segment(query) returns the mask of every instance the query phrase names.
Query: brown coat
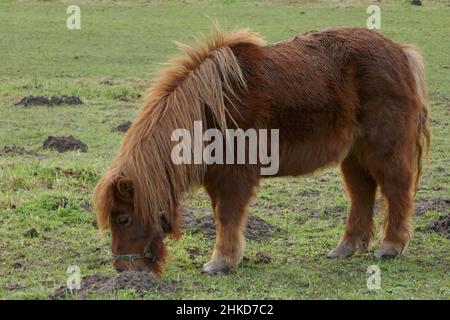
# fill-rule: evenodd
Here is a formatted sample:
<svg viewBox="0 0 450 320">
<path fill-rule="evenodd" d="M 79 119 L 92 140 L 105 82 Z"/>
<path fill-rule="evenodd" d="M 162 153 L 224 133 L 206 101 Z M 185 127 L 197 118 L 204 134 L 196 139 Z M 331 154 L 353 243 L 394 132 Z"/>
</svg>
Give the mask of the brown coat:
<svg viewBox="0 0 450 320">
<path fill-rule="evenodd" d="M 358 249 L 365 250 L 373 236 L 373 208 L 376 191 L 379 187 L 388 204 L 379 257 L 402 253 L 408 243 L 414 192 L 420 175 L 422 151 L 430 141 L 427 97 L 422 59 L 413 46 L 393 42 L 377 32 L 359 28 L 337 28 L 311 32 L 289 40 L 267 45 L 254 33 L 242 29 L 226 34 L 218 30 L 210 41 L 198 41 L 197 47 L 181 46 L 187 55 L 175 59 L 171 68 L 162 71 L 160 78 L 151 89 L 147 100 L 124 140 L 117 156 L 97 186 L 94 198 L 100 227 L 105 228 L 112 224 L 116 216 L 126 213 L 135 219 L 134 226 L 126 231 L 112 225 L 113 251 L 142 251 L 143 244 L 150 243 L 159 261 L 163 260 L 162 236 L 155 236 L 158 225 L 162 225 L 167 233 L 179 233 L 179 203 L 183 194 L 196 186 L 203 185 L 210 196 L 217 226 L 216 243 L 212 259 L 205 267 L 205 272 L 214 273 L 237 265 L 242 257 L 244 246 L 243 230 L 246 222 L 248 205 L 260 180 L 259 165 L 174 165 L 170 160 L 170 150 L 173 145 L 169 135 L 175 128 L 185 128 L 192 131 L 193 121 L 202 121 L 206 127 L 217 127 L 223 131 L 226 127 L 280 129 L 280 165 L 278 176 L 306 174 L 327 165 L 339 163 L 352 204 L 344 236 L 338 246 L 330 255 L 341 257 L 350 255 Z M 145 235 L 133 242 L 130 233 Z M 148 264 L 151 271 L 160 272 L 158 261 L 156 267 Z M 129 210 L 116 209 L 123 206 L 127 201 Z"/>
</svg>

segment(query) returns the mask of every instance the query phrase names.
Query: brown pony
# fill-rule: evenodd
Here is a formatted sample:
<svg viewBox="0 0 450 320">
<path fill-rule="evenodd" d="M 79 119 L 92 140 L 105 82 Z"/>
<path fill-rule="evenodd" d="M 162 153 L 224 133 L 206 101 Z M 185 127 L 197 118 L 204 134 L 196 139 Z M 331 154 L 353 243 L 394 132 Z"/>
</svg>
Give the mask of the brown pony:
<svg viewBox="0 0 450 320">
<path fill-rule="evenodd" d="M 210 40 L 197 40 L 195 47 L 179 44 L 185 55 L 174 58 L 150 89 L 148 97 L 120 146 L 118 154 L 97 185 L 93 196 L 99 228 L 111 230 L 114 265 L 118 271 L 133 269 L 144 270 L 160 274 L 166 253 L 163 240 L 165 235 L 180 236 L 180 204 L 184 193 L 202 185 L 210 196 L 216 225 L 216 241 L 211 259 L 202 269 L 209 274 L 222 273 L 238 265 L 243 256 L 245 241 L 243 234 L 246 223 L 249 203 L 259 183 L 261 164 L 174 164 L 170 153 L 175 144 L 170 138 L 174 129 L 183 128 L 193 133 L 195 121 L 202 121 L 203 128 L 279 129 L 279 170 L 276 176 L 303 175 L 328 165 L 339 163 L 351 201 L 351 207 L 344 234 L 336 248 L 327 255 L 333 258 L 346 258 L 358 251 L 366 250 L 374 235 L 373 211 L 377 187 L 387 202 L 380 247 L 373 254 L 378 259 L 396 256 L 404 251 L 410 240 L 410 225 L 413 208 L 413 200 L 420 176 L 422 155 L 428 148 L 430 140 L 427 93 L 424 81 L 424 69 L 421 57 L 413 46 L 394 42 L 373 31 L 360 28 L 337 28 L 311 32 L 289 40 L 268 45 L 255 33 L 243 29 L 225 33 L 216 28 Z"/>
</svg>

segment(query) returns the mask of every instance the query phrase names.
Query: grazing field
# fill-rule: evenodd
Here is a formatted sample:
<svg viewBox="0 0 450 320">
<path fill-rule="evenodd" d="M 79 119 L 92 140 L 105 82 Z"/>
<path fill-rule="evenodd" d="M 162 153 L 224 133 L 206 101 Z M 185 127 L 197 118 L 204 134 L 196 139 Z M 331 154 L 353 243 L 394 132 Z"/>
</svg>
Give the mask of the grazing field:
<svg viewBox="0 0 450 320">
<path fill-rule="evenodd" d="M 68 266 L 77 265 L 88 283 L 109 279 L 115 272 L 110 262 L 109 235 L 100 238 L 90 204 L 93 187 L 117 149 L 124 133 L 113 128 L 133 119 L 156 72 L 176 50 L 172 40 L 188 42 L 201 32 L 207 32 L 211 23 L 210 18 L 216 18 L 226 27 L 244 26 L 259 31 L 267 41 L 279 41 L 313 29 L 334 26 L 365 26 L 368 15 L 363 1 L 345 1 L 338 5 L 317 1 L 268 1 L 260 2 L 225 0 L 221 1 L 81 1 L 81 30 L 67 30 L 66 25 L 68 3 L 56 1 L 1 1 L 0 9 L 0 299 L 61 297 L 61 290 L 54 292 L 66 283 Z M 152 279 L 138 279 L 140 290 L 125 285 L 116 287 L 110 283 L 79 296 L 80 298 L 145 299 L 270 299 L 450 299 L 450 241 L 448 217 L 450 213 L 450 7 L 443 2 L 424 1 L 424 6 L 411 6 L 408 1 L 391 1 L 386 4 L 376 2 L 381 8 L 381 32 L 394 40 L 416 44 L 423 51 L 431 100 L 433 138 L 429 159 L 416 199 L 415 228 L 414 237 L 404 257 L 375 263 L 370 252 L 344 261 L 328 260 L 325 254 L 334 247 L 342 234 L 349 203 L 337 168 L 329 168 L 308 177 L 264 180 L 250 210 L 249 238 L 243 263 L 228 275 L 211 277 L 200 272 L 201 265 L 208 261 L 213 246 L 209 201 L 202 190 L 186 197 L 187 225 L 184 235 L 179 241 L 168 240 L 169 256 L 161 283 L 155 284 Z M 43 142 L 50 136 L 71 136 L 87 146 L 87 150 L 63 152 L 43 148 Z M 367 267 L 377 263 L 381 271 L 381 289 L 372 291 L 366 287 Z M 60 98 L 41 106 L 15 104 L 30 95 Z M 81 99 L 83 104 L 67 104 L 73 100 L 61 96 L 73 96 Z M 52 137 L 45 145 L 60 143 Z M 440 217 L 441 224 L 432 224 Z"/>
</svg>

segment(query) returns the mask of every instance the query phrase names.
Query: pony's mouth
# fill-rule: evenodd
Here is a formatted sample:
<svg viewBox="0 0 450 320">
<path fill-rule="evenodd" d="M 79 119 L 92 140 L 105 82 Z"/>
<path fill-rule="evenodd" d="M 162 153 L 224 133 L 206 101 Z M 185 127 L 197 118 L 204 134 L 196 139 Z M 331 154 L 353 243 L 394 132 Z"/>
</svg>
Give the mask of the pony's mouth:
<svg viewBox="0 0 450 320">
<path fill-rule="evenodd" d="M 132 271 L 145 272 L 150 273 L 156 275 L 158 274 L 158 270 L 156 267 L 156 262 L 146 258 L 141 258 L 132 262 L 124 260 L 114 259 L 113 261 L 113 265 L 115 269 L 118 273 L 120 273 L 128 271 Z"/>
</svg>

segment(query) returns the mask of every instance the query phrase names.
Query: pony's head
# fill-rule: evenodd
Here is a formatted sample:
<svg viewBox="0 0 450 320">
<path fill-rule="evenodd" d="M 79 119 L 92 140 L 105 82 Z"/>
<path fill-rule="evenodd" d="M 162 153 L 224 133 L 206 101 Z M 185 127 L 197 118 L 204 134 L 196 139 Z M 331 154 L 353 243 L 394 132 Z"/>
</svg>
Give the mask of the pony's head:
<svg viewBox="0 0 450 320">
<path fill-rule="evenodd" d="M 112 237 L 111 250 L 115 269 L 119 272 L 133 270 L 150 272 L 158 275 L 162 274 L 162 264 L 165 260 L 166 250 L 163 239 L 168 235 L 178 238 L 180 233 L 178 205 L 169 212 L 163 210 L 148 214 L 141 214 L 142 205 L 140 201 L 139 192 L 137 192 L 132 180 L 121 175 L 112 176 L 107 173 L 100 180 L 94 192 L 94 204 L 97 214 L 97 222 L 101 230 L 109 230 Z M 152 196 L 147 194 L 147 198 Z"/>
</svg>

